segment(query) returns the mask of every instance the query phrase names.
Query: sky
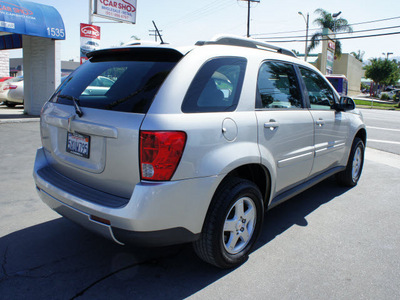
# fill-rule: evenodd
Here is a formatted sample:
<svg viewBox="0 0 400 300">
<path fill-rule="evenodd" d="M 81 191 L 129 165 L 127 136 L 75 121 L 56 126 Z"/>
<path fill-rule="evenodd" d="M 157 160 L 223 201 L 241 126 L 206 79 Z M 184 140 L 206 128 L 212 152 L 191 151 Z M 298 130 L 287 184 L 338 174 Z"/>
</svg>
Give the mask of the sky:
<svg viewBox="0 0 400 300">
<path fill-rule="evenodd" d="M 313 12 L 319 7 L 331 13 L 341 12 L 340 17 L 347 19 L 356 32 L 350 35 L 342 35 L 342 37 L 354 37 L 342 40 L 342 53 L 364 51 L 364 59 L 384 57 L 383 53 L 393 52 L 390 58 L 400 58 L 400 34 L 387 35 L 378 37 L 362 38 L 353 39 L 357 36 L 393 33 L 400 33 L 400 1 L 386 0 L 377 1 L 373 0 L 343 0 L 329 1 L 307 0 L 260 0 L 259 4 L 253 2 L 251 10 L 250 35 L 255 38 L 267 38 L 262 40 L 290 49 L 304 54 L 306 23 L 302 16 L 298 14 L 299 10 L 306 16 L 308 12 L 310 17 L 309 35 L 315 33 L 318 27 L 312 22 L 319 16 Z M 136 24 L 112 23 L 107 19 L 94 17 L 94 25 L 101 26 L 101 48 L 115 47 L 130 40 L 131 36 L 136 36 L 143 40 L 154 40 L 154 36 L 149 36 L 150 30 L 154 29 L 152 22 L 154 20 L 165 42 L 178 46 L 192 45 L 199 40 L 209 40 L 217 34 L 232 34 L 245 36 L 247 31 L 247 2 L 239 0 L 137 0 L 137 9 Z M 87 23 L 89 19 L 89 0 L 36 0 L 31 2 L 46 4 L 55 7 L 62 16 L 66 30 L 66 40 L 60 42 L 61 48 L 61 59 L 79 61 L 79 50 L 80 44 L 79 29 L 80 23 Z M 22 50 L 12 50 L 10 56 L 19 58 L 22 54 Z M 287 40 L 304 40 L 293 42 L 278 42 L 282 36 Z M 317 47 L 311 54 L 320 52 L 321 47 Z M 389 29 L 381 30 L 386 27 L 393 27 Z M 378 20 L 391 19 L 383 21 Z"/>
</svg>

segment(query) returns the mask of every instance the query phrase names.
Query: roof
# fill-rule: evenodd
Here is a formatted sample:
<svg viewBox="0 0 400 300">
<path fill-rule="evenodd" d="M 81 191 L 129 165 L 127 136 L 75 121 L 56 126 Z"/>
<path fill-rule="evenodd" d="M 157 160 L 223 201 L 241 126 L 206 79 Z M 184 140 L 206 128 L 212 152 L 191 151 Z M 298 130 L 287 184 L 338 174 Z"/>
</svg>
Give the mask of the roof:
<svg viewBox="0 0 400 300">
<path fill-rule="evenodd" d="M 22 35 L 26 35 L 49 38 L 53 39 L 64 40 L 66 36 L 64 24 L 61 16 L 57 10 L 54 7 L 23 0 L 0 0 L 0 49 L 7 49 L 22 48 Z"/>
</svg>

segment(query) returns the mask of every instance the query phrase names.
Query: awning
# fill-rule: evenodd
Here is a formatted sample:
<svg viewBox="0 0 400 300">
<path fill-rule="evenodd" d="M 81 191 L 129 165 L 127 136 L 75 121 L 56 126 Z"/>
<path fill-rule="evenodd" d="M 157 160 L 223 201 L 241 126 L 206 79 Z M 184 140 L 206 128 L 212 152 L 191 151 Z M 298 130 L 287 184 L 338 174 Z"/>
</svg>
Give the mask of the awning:
<svg viewBox="0 0 400 300">
<path fill-rule="evenodd" d="M 54 39 L 64 40 L 66 36 L 64 24 L 61 16 L 57 10 L 54 7 L 27 1 L 19 0 L 0 0 L 0 49 L 7 49 L 22 48 L 22 40 L 21 35 L 25 35 L 42 37 Z"/>
</svg>

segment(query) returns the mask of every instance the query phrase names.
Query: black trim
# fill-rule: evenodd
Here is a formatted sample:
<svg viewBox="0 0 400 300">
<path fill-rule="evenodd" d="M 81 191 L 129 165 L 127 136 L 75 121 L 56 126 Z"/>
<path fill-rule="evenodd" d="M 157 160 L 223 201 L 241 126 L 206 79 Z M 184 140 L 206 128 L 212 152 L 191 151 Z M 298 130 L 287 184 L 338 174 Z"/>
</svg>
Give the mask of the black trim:
<svg viewBox="0 0 400 300">
<path fill-rule="evenodd" d="M 56 187 L 70 194 L 86 201 L 90 202 L 107 207 L 115 208 L 119 208 L 127 205 L 130 199 L 121 197 L 104 192 L 90 187 L 82 184 L 71 179 L 59 173 L 49 166 L 45 166 L 47 167 L 42 168 L 37 171 L 37 175 L 41 177 L 45 181 L 51 185 Z M 42 189 L 45 191 L 51 195 L 46 189 Z"/>
<path fill-rule="evenodd" d="M 324 180 L 337 173 L 346 169 L 346 166 L 339 166 L 341 167 L 336 167 L 329 170 L 314 177 L 309 180 L 302 183 L 296 186 L 291 189 L 284 192 L 278 195 L 271 201 L 269 207 L 267 208 L 271 208 L 306 190 L 312 186 L 313 186 Z"/>
<path fill-rule="evenodd" d="M 113 233 L 115 238 L 119 241 L 125 244 L 130 245 L 149 247 L 157 247 L 166 246 L 185 243 L 192 242 L 200 238 L 200 234 L 195 234 L 188 230 L 182 227 L 179 227 L 156 231 L 144 232 L 130 231 L 114 227 L 112 227 Z"/>
</svg>

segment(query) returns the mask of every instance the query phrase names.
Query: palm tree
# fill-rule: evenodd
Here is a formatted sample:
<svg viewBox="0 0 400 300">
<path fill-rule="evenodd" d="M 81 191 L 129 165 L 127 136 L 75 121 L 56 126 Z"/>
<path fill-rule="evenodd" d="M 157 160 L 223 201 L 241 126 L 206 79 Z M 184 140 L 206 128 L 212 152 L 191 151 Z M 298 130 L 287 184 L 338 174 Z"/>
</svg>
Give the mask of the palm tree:
<svg viewBox="0 0 400 300">
<path fill-rule="evenodd" d="M 316 32 L 311 38 L 310 44 L 307 51 L 310 51 L 317 47 L 322 39 L 326 37 L 326 35 L 324 35 L 322 30 L 325 28 L 329 28 L 333 33 L 340 32 L 347 32 L 351 33 L 353 30 L 351 26 L 349 25 L 347 20 L 342 18 L 334 19 L 332 14 L 320 8 L 315 10 L 315 13 L 317 13 L 321 16 L 319 18 L 315 19 L 313 23 L 317 25 L 321 28 L 321 31 Z M 335 56 L 340 57 L 342 53 L 341 49 L 341 45 L 340 41 L 336 40 L 335 43 Z"/>
<path fill-rule="evenodd" d="M 356 52 L 351 52 L 350 54 L 354 56 L 355 58 L 361 62 L 363 62 L 363 58 L 365 53 L 365 51 L 358 50 L 357 54 Z"/>
</svg>

